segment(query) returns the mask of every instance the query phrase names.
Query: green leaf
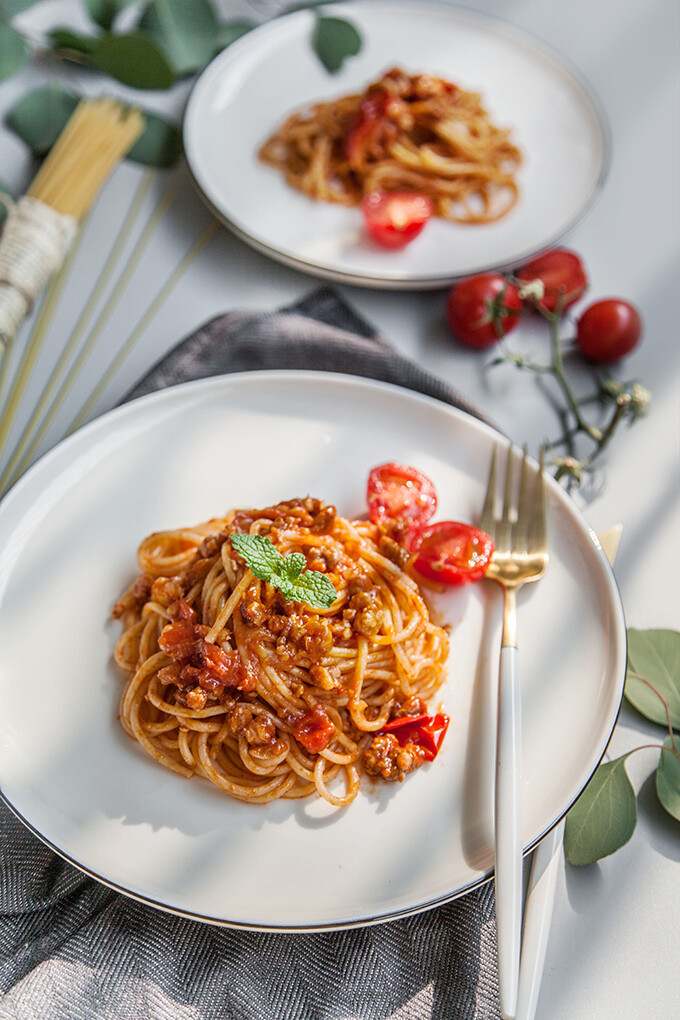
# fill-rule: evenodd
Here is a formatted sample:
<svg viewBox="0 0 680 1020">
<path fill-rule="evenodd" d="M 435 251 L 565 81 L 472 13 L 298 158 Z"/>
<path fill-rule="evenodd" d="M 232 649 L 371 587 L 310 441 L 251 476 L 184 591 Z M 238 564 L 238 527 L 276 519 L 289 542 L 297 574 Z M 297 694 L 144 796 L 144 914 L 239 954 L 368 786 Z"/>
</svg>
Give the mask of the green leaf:
<svg viewBox="0 0 680 1020">
<path fill-rule="evenodd" d="M 662 701 L 648 685 L 652 685 L 663 697 L 667 703 L 673 728 L 680 730 L 680 632 L 672 630 L 637 630 L 628 628 L 628 670 L 624 694 L 628 700 L 644 717 L 667 727 L 666 712 Z M 648 682 L 638 679 L 633 673 L 645 678 Z"/>
<path fill-rule="evenodd" d="M 243 557 L 254 576 L 265 581 L 270 579 L 273 573 L 279 569 L 284 560 L 269 538 L 256 534 L 234 533 L 229 536 L 233 548 Z"/>
<path fill-rule="evenodd" d="M 208 0 L 167 0 L 156 0 L 144 12 L 140 25 L 154 40 L 166 55 L 177 76 L 188 74 L 204 67 L 214 55 L 219 28 L 214 11 Z"/>
<path fill-rule="evenodd" d="M 361 36 L 353 25 L 345 20 L 333 17 L 320 16 L 316 18 L 312 39 L 314 50 L 328 71 L 333 73 L 339 70 L 346 59 L 356 54 L 360 51 L 362 44 Z"/>
<path fill-rule="evenodd" d="M 287 573 L 282 575 L 272 574 L 271 583 L 281 591 L 285 598 L 295 601 L 304 602 L 313 607 L 326 608 L 330 607 L 337 598 L 337 593 L 330 580 L 323 572 L 308 570 L 296 577 L 292 577 Z"/>
<path fill-rule="evenodd" d="M 218 24 L 217 38 L 214 49 L 215 53 L 219 52 L 256 27 L 256 23 L 242 20 L 235 20 Z"/>
<path fill-rule="evenodd" d="M 288 554 L 284 559 L 269 538 L 255 534 L 234 533 L 229 536 L 233 548 L 243 557 L 254 576 L 267 581 L 280 590 L 285 598 L 295 601 L 304 602 L 313 607 L 329 607 L 337 599 L 337 592 L 326 575 L 318 571 L 303 571 L 306 564 L 304 554 L 297 552 Z"/>
<path fill-rule="evenodd" d="M 110 30 L 117 16 L 121 10 L 135 2 L 135 0 L 85 0 L 85 4 L 89 15 L 92 20 L 106 31 Z"/>
<path fill-rule="evenodd" d="M 577 801 L 567 815 L 564 841 L 565 853 L 568 861 L 575 866 L 589 864 L 615 852 L 629 840 L 633 833 L 637 819 L 637 808 L 635 794 L 625 769 L 626 755 L 612 761 L 601 764 Z"/>
<path fill-rule="evenodd" d="M 142 134 L 129 152 L 127 158 L 141 164 L 158 167 L 168 167 L 174 165 L 182 153 L 183 149 L 181 133 L 177 127 L 160 116 L 144 111 L 145 127 Z"/>
<path fill-rule="evenodd" d="M 56 28 L 49 31 L 48 35 L 55 49 L 81 55 L 90 56 L 97 40 L 96 37 L 79 34 L 64 28 Z"/>
<path fill-rule="evenodd" d="M 656 787 L 659 800 L 668 813 L 680 822 L 680 760 L 673 750 L 673 743 L 669 734 L 663 746 L 669 750 L 662 750 L 656 774 Z"/>
<path fill-rule="evenodd" d="M 302 553 L 296 552 L 287 555 L 283 561 L 281 568 L 281 575 L 291 581 L 296 581 L 306 567 L 306 561 L 305 557 Z"/>
<path fill-rule="evenodd" d="M 8 78 L 26 64 L 29 55 L 28 50 L 21 35 L 5 22 L 0 21 L 0 80 Z"/>
<path fill-rule="evenodd" d="M 165 55 L 151 37 L 140 31 L 115 35 L 107 34 L 98 39 L 92 51 L 92 63 L 98 69 L 112 76 L 122 83 L 138 89 L 167 89 L 174 83 L 176 76 Z"/>
<path fill-rule="evenodd" d="M 50 150 L 78 103 L 78 98 L 60 87 L 53 85 L 33 91 L 18 101 L 7 116 L 7 125 L 29 145 L 35 155 L 41 156 Z"/>
</svg>

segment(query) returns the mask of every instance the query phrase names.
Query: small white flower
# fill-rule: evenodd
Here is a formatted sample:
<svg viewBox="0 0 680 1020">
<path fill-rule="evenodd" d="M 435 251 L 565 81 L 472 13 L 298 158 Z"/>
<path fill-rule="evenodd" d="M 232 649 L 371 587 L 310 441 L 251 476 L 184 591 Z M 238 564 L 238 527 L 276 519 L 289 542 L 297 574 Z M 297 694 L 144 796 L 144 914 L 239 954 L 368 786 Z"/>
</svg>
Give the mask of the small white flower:
<svg viewBox="0 0 680 1020">
<path fill-rule="evenodd" d="M 526 282 L 519 290 L 519 297 L 524 300 L 529 299 L 539 301 L 543 298 L 545 289 L 543 281 L 539 278 Z"/>
<path fill-rule="evenodd" d="M 630 390 L 631 401 L 637 415 L 641 415 L 646 414 L 649 409 L 651 398 L 651 392 L 640 384 L 634 383 Z"/>
</svg>

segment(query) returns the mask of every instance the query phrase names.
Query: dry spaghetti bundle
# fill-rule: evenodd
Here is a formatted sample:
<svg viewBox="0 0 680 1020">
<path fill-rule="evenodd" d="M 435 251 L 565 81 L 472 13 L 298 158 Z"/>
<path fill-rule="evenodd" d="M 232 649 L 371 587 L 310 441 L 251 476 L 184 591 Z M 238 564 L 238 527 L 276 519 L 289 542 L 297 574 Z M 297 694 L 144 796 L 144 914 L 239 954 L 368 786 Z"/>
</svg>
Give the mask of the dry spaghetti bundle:
<svg viewBox="0 0 680 1020">
<path fill-rule="evenodd" d="M 125 156 L 141 133 L 145 122 L 141 113 L 109 98 L 80 102 L 25 195 L 16 203 L 8 203 L 8 216 L 0 243 L 0 349 L 12 339 L 18 326 L 49 279 L 59 270 L 74 239 L 79 222 L 89 209 L 100 188 L 118 161 Z"/>
<path fill-rule="evenodd" d="M 260 150 L 260 160 L 284 172 L 288 184 L 315 199 L 356 206 L 363 196 L 374 190 L 417 192 L 430 196 L 436 214 L 452 221 L 477 224 L 493 222 L 505 216 L 515 204 L 519 194 L 515 175 L 522 158 L 508 131 L 493 124 L 477 93 L 468 92 L 445 80 L 425 74 L 410 75 L 394 67 L 360 94 L 344 96 L 292 114 Z"/>
<path fill-rule="evenodd" d="M 201 776 L 234 798 L 255 803 L 319 794 L 338 807 L 352 802 L 358 791 L 362 769 L 384 779 L 399 780 L 425 760 L 421 748 L 386 735 L 383 728 L 395 719 L 420 717 L 444 680 L 448 635 L 432 622 L 417 583 L 400 567 L 389 539 L 382 540 L 375 525 L 344 519 L 331 506 L 310 497 L 283 502 L 260 510 L 239 511 L 192 528 L 153 533 L 140 544 L 137 557 L 142 573 L 113 609 L 125 628 L 116 648 L 116 661 L 128 674 L 119 712 L 122 725 L 153 759 L 184 777 Z M 280 557 L 303 557 L 298 566 L 322 575 L 333 585 L 332 604 L 317 608 L 289 597 L 254 573 L 237 550 L 235 535 L 262 536 Z"/>
</svg>

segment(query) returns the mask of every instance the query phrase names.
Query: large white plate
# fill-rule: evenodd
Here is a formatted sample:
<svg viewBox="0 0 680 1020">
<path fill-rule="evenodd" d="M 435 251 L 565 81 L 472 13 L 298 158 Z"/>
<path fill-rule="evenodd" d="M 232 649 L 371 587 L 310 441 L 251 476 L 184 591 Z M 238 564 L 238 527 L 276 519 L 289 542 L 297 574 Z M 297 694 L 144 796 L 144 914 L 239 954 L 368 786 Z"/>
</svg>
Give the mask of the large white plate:
<svg viewBox="0 0 680 1020">
<path fill-rule="evenodd" d="M 216 214 L 242 238 L 273 258 L 313 274 L 358 285 L 398 288 L 441 287 L 457 277 L 491 268 L 511 268 L 563 236 L 585 212 L 604 178 L 608 161 L 607 131 L 594 96 L 562 59 L 528 36 L 502 22 L 441 4 L 371 1 L 333 6 L 332 15 L 349 18 L 361 32 L 364 48 L 335 75 L 328 75 L 311 49 L 313 12 L 301 11 L 267 23 L 228 48 L 204 72 L 191 95 L 185 117 L 184 136 L 187 159 L 197 185 Z M 415 242 L 400 252 L 386 251 L 364 238 L 359 211 L 312 200 L 288 187 L 282 174 L 258 162 L 258 148 L 288 114 L 313 102 L 359 91 L 394 64 L 412 72 L 428 71 L 481 93 L 494 122 L 511 128 L 525 159 L 519 175 L 521 198 L 514 210 L 498 224 L 466 227 L 435 219 Z"/>
<path fill-rule="evenodd" d="M 441 696 L 452 721 L 441 755 L 400 785 L 367 785 L 349 809 L 338 811 L 317 800 L 254 806 L 233 801 L 199 779 L 186 781 L 156 764 L 124 734 L 116 718 L 122 679 L 111 657 L 120 626 L 108 617 L 113 603 L 136 573 L 136 545 L 149 531 L 202 521 L 235 505 L 261 505 L 307 493 L 332 501 L 347 516 L 364 514 L 368 468 L 389 459 L 415 464 L 435 481 L 442 517 L 474 521 L 481 507 L 485 475 L 497 434 L 476 420 L 435 401 L 389 385 L 322 373 L 263 372 L 198 381 L 140 399 L 97 420 L 54 449 L 17 484 L 0 506 L 0 785 L 5 799 L 35 832 L 79 867 L 128 894 L 173 911 L 230 925 L 285 930 L 348 926 L 407 913 L 450 899 L 488 878 L 493 866 L 492 835 L 495 690 L 500 636 L 500 590 L 490 582 L 452 591 L 439 600 L 439 610 L 452 628 L 451 674 Z M 625 628 L 614 580 L 601 550 L 569 498 L 553 483 L 549 491 L 550 567 L 544 579 L 520 594 L 520 619 L 524 778 L 524 844 L 528 848 L 564 815 L 604 753 L 620 704 L 625 662 Z"/>
</svg>

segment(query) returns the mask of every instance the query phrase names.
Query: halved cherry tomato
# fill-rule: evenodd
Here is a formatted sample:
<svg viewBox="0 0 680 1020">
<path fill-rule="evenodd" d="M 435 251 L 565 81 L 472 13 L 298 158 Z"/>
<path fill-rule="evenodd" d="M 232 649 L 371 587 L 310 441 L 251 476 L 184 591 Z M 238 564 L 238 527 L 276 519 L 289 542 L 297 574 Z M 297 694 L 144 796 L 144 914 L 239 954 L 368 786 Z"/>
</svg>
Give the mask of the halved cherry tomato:
<svg viewBox="0 0 680 1020">
<path fill-rule="evenodd" d="M 385 116 L 391 97 L 387 89 L 378 87 L 371 90 L 368 95 L 364 98 L 349 125 L 346 141 L 346 154 L 351 167 L 356 170 L 362 170 L 365 163 L 368 148 L 384 128 L 385 122 Z"/>
<path fill-rule="evenodd" d="M 517 271 L 516 277 L 524 283 L 537 279 L 541 280 L 544 286 L 544 296 L 537 302 L 546 310 L 554 313 L 560 299 L 562 309 L 569 307 L 582 297 L 588 286 L 588 279 L 582 261 L 576 253 L 566 249 L 554 249 L 538 256 Z"/>
<path fill-rule="evenodd" d="M 378 190 L 369 193 L 363 198 L 361 206 L 367 231 L 375 241 L 385 247 L 393 249 L 401 248 L 412 241 L 421 231 L 433 213 L 433 203 L 429 197 L 420 193 L 397 192 L 386 192 Z"/>
<path fill-rule="evenodd" d="M 453 333 L 462 343 L 475 348 L 489 347 L 517 326 L 522 305 L 517 289 L 500 274 L 489 273 L 468 278 L 455 285 L 449 294 L 446 307 L 448 323 Z"/>
<path fill-rule="evenodd" d="M 412 467 L 391 462 L 375 466 L 369 473 L 367 488 L 367 498 L 370 520 L 375 524 L 384 524 L 390 522 L 404 523 L 408 529 L 417 524 L 424 524 L 431 519 L 437 508 L 437 499 L 435 489 L 429 478 Z"/>
<path fill-rule="evenodd" d="M 415 570 L 426 578 L 448 584 L 458 585 L 478 580 L 486 573 L 494 551 L 494 544 L 489 535 L 480 529 L 464 523 L 452 521 L 444 521 L 424 525 L 412 531 L 407 540 L 409 550 L 415 557 L 413 565 Z"/>
<path fill-rule="evenodd" d="M 642 320 L 636 308 L 625 300 L 608 298 L 596 302 L 589 306 L 578 320 L 577 329 L 577 345 L 582 354 L 593 360 L 604 363 L 614 362 L 630 352 L 638 344 L 642 331 Z"/>
<path fill-rule="evenodd" d="M 436 758 L 448 728 L 450 720 L 446 714 L 438 713 L 433 716 L 423 715 L 412 717 L 399 717 L 386 724 L 381 732 L 392 732 L 402 746 L 408 743 L 413 743 L 422 748 L 425 759 L 431 761 Z"/>
</svg>

